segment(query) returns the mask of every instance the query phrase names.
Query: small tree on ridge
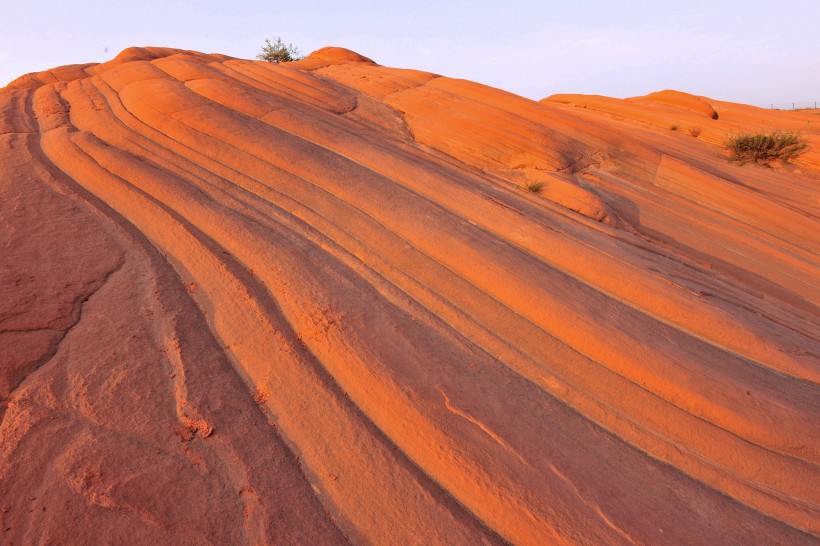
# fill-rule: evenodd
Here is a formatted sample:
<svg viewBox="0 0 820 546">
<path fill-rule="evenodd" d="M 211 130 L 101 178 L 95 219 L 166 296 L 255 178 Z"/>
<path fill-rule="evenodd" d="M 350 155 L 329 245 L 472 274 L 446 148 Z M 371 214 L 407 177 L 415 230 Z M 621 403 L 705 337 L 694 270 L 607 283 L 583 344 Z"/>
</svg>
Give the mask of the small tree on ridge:
<svg viewBox="0 0 820 546">
<path fill-rule="evenodd" d="M 277 35 L 272 43 L 267 37 L 261 52 L 257 55 L 257 59 L 275 63 L 288 62 L 300 59 L 300 51 L 292 44 L 285 45 Z"/>
</svg>

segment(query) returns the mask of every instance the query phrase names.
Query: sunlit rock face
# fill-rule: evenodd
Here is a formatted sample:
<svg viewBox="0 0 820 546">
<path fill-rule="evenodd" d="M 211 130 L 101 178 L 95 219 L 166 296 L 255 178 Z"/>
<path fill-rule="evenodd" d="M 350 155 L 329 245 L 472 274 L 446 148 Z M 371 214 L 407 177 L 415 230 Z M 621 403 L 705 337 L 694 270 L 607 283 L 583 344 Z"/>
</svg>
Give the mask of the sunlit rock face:
<svg viewBox="0 0 820 546">
<path fill-rule="evenodd" d="M 298 62 L 276 65 L 164 48 L 130 48 L 108 63 L 69 66 L 22 77 L 0 91 L 0 539 L 1 543 L 310 544 L 817 544 L 820 527 L 820 395 L 820 266 L 820 155 L 816 113 L 773 112 L 668 90 L 627 100 L 565 94 L 535 102 L 490 87 L 419 71 L 388 68 L 342 48 L 325 48 Z M 766 168 L 727 162 L 722 146 L 727 133 L 773 128 L 802 131 L 811 149 L 792 164 Z"/>
</svg>

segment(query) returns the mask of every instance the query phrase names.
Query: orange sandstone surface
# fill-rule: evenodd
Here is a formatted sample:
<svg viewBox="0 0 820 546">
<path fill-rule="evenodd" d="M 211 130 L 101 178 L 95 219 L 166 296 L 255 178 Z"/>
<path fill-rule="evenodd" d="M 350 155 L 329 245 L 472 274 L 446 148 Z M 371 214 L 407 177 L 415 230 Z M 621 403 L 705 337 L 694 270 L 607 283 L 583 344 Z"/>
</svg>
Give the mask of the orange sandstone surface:
<svg viewBox="0 0 820 546">
<path fill-rule="evenodd" d="M 3 544 L 497 544 L 817 544 L 820 536 L 820 115 L 816 112 L 776 112 L 669 91 L 624 100 L 562 94 L 536 102 L 478 84 L 418 71 L 387 68 L 348 50 L 327 47 L 298 62 L 276 65 L 164 48 L 131 48 L 107 63 L 69 66 L 20 78 L 0 91 L 0 539 Z M 800 131 L 812 149 L 792 163 L 768 168 L 728 163 L 721 143 L 733 132 L 773 128 Z M 521 189 L 539 182 L 540 194 Z"/>
</svg>

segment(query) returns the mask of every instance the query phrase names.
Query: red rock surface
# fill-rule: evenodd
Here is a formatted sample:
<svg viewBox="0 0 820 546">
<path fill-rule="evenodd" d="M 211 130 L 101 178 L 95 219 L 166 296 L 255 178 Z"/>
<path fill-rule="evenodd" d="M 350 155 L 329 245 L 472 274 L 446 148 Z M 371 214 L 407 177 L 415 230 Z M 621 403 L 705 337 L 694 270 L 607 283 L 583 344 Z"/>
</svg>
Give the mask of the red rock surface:
<svg viewBox="0 0 820 546">
<path fill-rule="evenodd" d="M 163 48 L 130 48 L 108 63 L 67 67 L 20 78 L 0 92 L 0 540 L 5 544 L 153 543 L 158 544 L 367 543 L 390 544 L 817 544 L 820 533 L 820 363 L 820 264 L 820 133 L 817 112 L 774 112 L 668 91 L 628 100 L 564 94 L 537 103 L 496 89 L 422 72 L 388 68 L 347 50 L 328 47 L 296 63 L 275 65 Z M 792 164 L 766 168 L 728 163 L 721 144 L 728 132 L 772 127 L 802 131 L 813 149 Z M 544 184 L 539 195 L 521 190 L 532 181 Z"/>
</svg>

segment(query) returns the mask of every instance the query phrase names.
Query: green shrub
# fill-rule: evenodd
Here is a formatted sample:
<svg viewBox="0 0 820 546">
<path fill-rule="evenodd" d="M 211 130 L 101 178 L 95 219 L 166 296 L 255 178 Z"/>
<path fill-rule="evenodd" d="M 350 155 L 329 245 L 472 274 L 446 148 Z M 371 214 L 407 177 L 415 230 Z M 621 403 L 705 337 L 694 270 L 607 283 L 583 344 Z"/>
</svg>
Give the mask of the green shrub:
<svg viewBox="0 0 820 546">
<path fill-rule="evenodd" d="M 543 188 L 543 182 L 529 180 L 524 184 L 523 188 L 527 191 L 531 193 L 540 193 Z"/>
<path fill-rule="evenodd" d="M 257 55 L 257 59 L 273 63 L 289 62 L 300 59 L 300 51 L 292 44 L 285 45 L 282 41 L 280 37 L 276 36 L 273 44 L 267 37 L 261 52 Z"/>
<path fill-rule="evenodd" d="M 730 136 L 726 142 L 726 146 L 731 153 L 730 160 L 745 163 L 751 161 L 756 163 L 768 165 L 775 160 L 779 160 L 783 162 L 796 158 L 807 150 L 808 146 L 804 138 L 797 133 L 774 130 L 768 133 L 764 132 L 756 133 L 741 133 Z"/>
</svg>

